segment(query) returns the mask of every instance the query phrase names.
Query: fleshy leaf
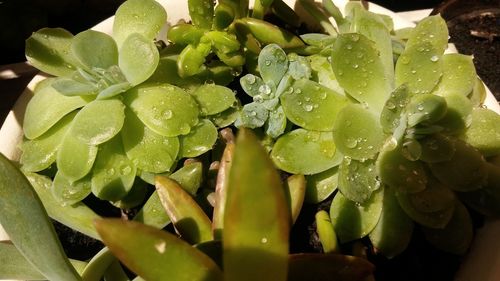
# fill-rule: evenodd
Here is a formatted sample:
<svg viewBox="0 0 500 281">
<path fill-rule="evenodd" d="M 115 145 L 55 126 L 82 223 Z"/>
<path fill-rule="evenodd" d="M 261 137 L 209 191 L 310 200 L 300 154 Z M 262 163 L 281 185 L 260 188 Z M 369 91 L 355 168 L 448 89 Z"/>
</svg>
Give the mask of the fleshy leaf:
<svg viewBox="0 0 500 281">
<path fill-rule="evenodd" d="M 23 128 L 25 136 L 29 139 L 34 139 L 40 136 L 49 130 L 49 129 L 66 115 L 74 110 L 82 107 L 86 105 L 88 101 L 79 96 L 73 97 L 67 97 L 57 92 L 50 84 L 55 80 L 49 80 L 40 87 L 35 90 L 35 94 L 27 105 L 23 123 Z"/>
<path fill-rule="evenodd" d="M 136 176 L 136 168 L 132 160 L 129 159 L 125 153 L 123 148 L 122 139 L 118 136 L 100 146 L 100 149 L 94 164 L 92 171 L 92 178 L 91 182 L 92 192 L 95 196 L 101 199 L 111 201 L 117 201 L 125 197 L 132 187 Z"/>
<path fill-rule="evenodd" d="M 20 159 L 23 171 L 36 172 L 41 171 L 49 167 L 55 162 L 58 149 L 62 138 L 68 130 L 70 122 L 74 119 L 75 114 L 68 114 L 44 134 L 36 139 L 32 140 L 25 140 L 20 147 L 23 152 Z"/>
<path fill-rule="evenodd" d="M 49 178 L 33 173 L 28 173 L 26 176 L 42 201 L 45 209 L 51 218 L 94 239 L 100 239 L 93 225 L 93 220 L 100 217 L 97 214 L 84 204 L 80 202 L 70 205 L 61 205 L 53 196 L 51 191 L 53 184 Z"/>
<path fill-rule="evenodd" d="M 128 105 L 141 121 L 150 129 L 161 135 L 168 137 L 174 137 L 180 135 L 184 135 L 190 132 L 192 127 L 198 123 L 199 108 L 195 100 L 186 92 L 183 89 L 167 84 L 162 85 L 140 86 L 126 93 L 124 103 Z"/>
<path fill-rule="evenodd" d="M 127 37 L 121 46 L 118 59 L 119 63 L 118 64 L 124 75 L 129 83 L 134 86 L 143 82 L 149 78 L 154 72 L 159 62 L 159 53 L 154 43 L 140 34 L 134 33 Z"/>
<path fill-rule="evenodd" d="M 137 168 L 147 172 L 158 173 L 169 171 L 174 163 L 179 151 L 179 141 L 177 137 L 166 137 L 158 134 L 151 130 L 142 123 L 134 113 L 129 110 L 125 111 L 126 116 L 121 135 L 125 152 L 135 165 Z"/>
<path fill-rule="evenodd" d="M 263 48 L 259 55 L 258 61 L 258 65 L 259 71 L 264 83 L 269 84 L 278 85 L 284 75 L 288 69 L 288 60 L 286 54 L 278 45 L 274 44 L 269 44 Z"/>
<path fill-rule="evenodd" d="M 338 185 L 338 167 L 334 167 L 332 168 L 320 173 L 312 175 L 306 177 L 307 187 L 306 186 L 305 202 L 312 204 L 316 204 L 328 198 L 337 189 Z"/>
<path fill-rule="evenodd" d="M 66 205 L 67 204 L 72 205 L 83 200 L 85 198 L 91 193 L 91 178 L 89 175 L 79 180 L 72 182 L 65 177 L 62 173 L 56 173 L 55 177 L 54 177 L 52 189 L 51 189 L 53 197 L 62 205 Z"/>
<path fill-rule="evenodd" d="M 384 134 L 377 115 L 373 112 L 365 108 L 358 104 L 352 104 L 343 108 L 339 113 L 335 121 L 333 128 L 333 136 L 338 149 L 344 155 L 357 160 L 363 160 L 371 158 L 379 151 L 383 144 L 384 138 Z"/>
<path fill-rule="evenodd" d="M 437 86 L 433 93 L 438 95 L 445 96 L 451 93 L 467 95 L 471 94 L 476 82 L 476 73 L 472 59 L 472 56 L 468 56 L 460 54 L 445 54 L 442 58 L 443 75 L 440 82 Z"/>
<path fill-rule="evenodd" d="M 208 241 L 213 240 L 211 222 L 207 216 L 188 192 L 187 192 L 175 181 L 167 177 L 157 176 L 155 179 L 155 186 L 162 204 L 178 233 L 180 234 L 181 238 L 191 244 L 195 244 Z"/>
<path fill-rule="evenodd" d="M 125 117 L 124 110 L 125 106 L 120 100 L 116 99 L 110 100 L 95 100 L 88 104 L 81 110 L 77 113 L 71 125 L 69 132 L 73 137 L 88 145 L 95 146 L 106 142 L 118 134 L 122 128 Z"/>
<path fill-rule="evenodd" d="M 235 93 L 230 89 L 226 87 L 213 84 L 203 84 L 193 92 L 191 94 L 196 101 L 200 107 L 201 115 L 211 115 L 216 114 L 222 112 L 232 106 L 236 102 Z"/>
<path fill-rule="evenodd" d="M 268 157 L 266 150 L 262 147 L 257 139 L 249 129 L 241 129 L 236 142 L 233 162 L 230 174 L 224 220 L 223 238 L 223 259 L 225 280 L 271 280 L 275 281 L 286 280 L 288 265 L 288 245 L 290 226 L 290 215 L 280 177 L 272 162 Z"/>
<path fill-rule="evenodd" d="M 57 165 L 58 169 L 68 180 L 73 181 L 79 180 L 89 173 L 94 163 L 98 151 L 98 147 L 86 144 L 68 131 L 64 137 L 57 153 Z"/>
<path fill-rule="evenodd" d="M 291 214 L 292 224 L 296 221 L 299 215 L 304 201 L 306 186 L 306 181 L 304 175 L 296 174 L 297 175 L 292 175 L 288 177 L 285 184 L 287 196 L 289 198 Z"/>
<path fill-rule="evenodd" d="M 190 157 L 196 157 L 208 151 L 212 148 L 216 141 L 218 136 L 217 129 L 213 123 L 207 119 L 203 119 L 199 124 L 194 127 L 189 134 L 184 136 L 180 136 L 180 145 L 179 158 Z"/>
<path fill-rule="evenodd" d="M 329 132 L 308 131 L 303 129 L 297 129 L 280 137 L 275 144 L 271 153 L 271 156 L 276 166 L 284 171 L 295 174 L 302 174 L 306 175 L 315 174 L 326 170 L 338 164 L 336 153 L 336 146 L 333 140 L 333 134 Z"/>
<path fill-rule="evenodd" d="M 381 182 L 377 174 L 375 167 L 375 160 L 371 160 L 359 161 L 345 157 L 339 168 L 339 183 L 338 190 L 348 199 L 362 204 L 368 200 L 373 192 L 380 188 Z"/>
<path fill-rule="evenodd" d="M 407 247 L 412 237 L 414 226 L 413 222 L 401 208 L 392 188 L 384 188 L 384 196 L 381 216 L 375 228 L 370 232 L 369 237 L 376 251 L 388 258 L 392 258 L 403 252 Z"/>
<path fill-rule="evenodd" d="M 84 66 L 88 69 L 97 68 L 107 69 L 111 66 L 118 64 L 118 49 L 116 44 L 112 37 L 102 32 L 91 30 L 86 30 L 76 35 L 72 40 L 71 49 L 74 56 L 79 60 L 80 64 Z"/>
<path fill-rule="evenodd" d="M 391 83 L 386 74 L 385 69 L 377 50 L 375 44 L 363 35 L 354 33 L 344 34 L 339 35 L 333 47 L 332 54 L 332 68 L 339 83 L 345 90 L 348 94 L 360 102 L 365 103 L 375 111 L 380 112 L 391 92 Z"/>
<path fill-rule="evenodd" d="M 309 130 L 324 131 L 332 131 L 335 121 L 340 110 L 348 104 L 348 100 L 343 96 L 332 90 L 315 82 L 304 79 L 295 81 L 280 97 L 283 108 L 288 119 L 295 124 Z"/>
<path fill-rule="evenodd" d="M 35 67 L 49 74 L 56 76 L 62 76 L 67 75 L 74 71 L 77 65 L 76 59 L 71 52 L 71 47 L 73 36 L 71 33 L 64 29 L 60 28 L 43 28 L 34 33 L 27 39 L 25 49 L 27 60 Z"/>
<path fill-rule="evenodd" d="M 192 20 L 194 25 L 206 29 L 210 29 L 212 28 L 214 13 L 214 2 L 210 0 L 188 0 L 189 14 Z"/>
<path fill-rule="evenodd" d="M 113 36 L 116 41 L 119 48 L 128 37 L 130 34 L 137 33 L 148 39 L 151 43 L 167 20 L 167 14 L 164 8 L 157 2 L 153 0 L 128 0 L 121 5 L 116 12 L 113 27 Z"/>
<path fill-rule="evenodd" d="M 346 198 L 339 191 L 335 196 L 331 204 L 330 211 L 330 216 L 336 233 L 341 243 L 350 241 L 364 237 L 370 233 L 375 227 L 378 222 L 382 212 L 384 190 L 379 189 L 378 191 L 374 192 L 369 200 L 363 204 L 359 204 Z"/>
<path fill-rule="evenodd" d="M 472 112 L 472 121 L 470 126 L 462 137 L 465 141 L 477 149 L 486 157 L 496 155 L 500 153 L 500 115 L 493 111 L 482 108 L 475 108 Z"/>
<path fill-rule="evenodd" d="M 10 239 L 27 260 L 32 264 L 49 280 L 58 280 L 77 281 L 81 280 L 79 276 L 68 260 L 57 237 L 53 226 L 42 203 L 27 178 L 6 158 L 0 154 L 0 208 L 6 212 L 0 219 L 0 223 L 9 235 Z"/>
<path fill-rule="evenodd" d="M 162 205 L 158 194 L 155 190 L 134 219 L 135 220 L 160 229 L 170 223 L 170 219 Z M 197 191 L 201 184 L 203 175 L 203 165 L 199 162 L 194 162 L 183 167 L 172 174 L 169 177 L 179 183 L 188 193 L 195 197 Z"/>
<path fill-rule="evenodd" d="M 133 221 L 125 221 L 117 219 L 96 220 L 96 227 L 104 242 L 115 256 L 119 258 L 127 267 L 146 280 L 166 281 L 171 279 L 182 281 L 218 281 L 222 280 L 222 272 L 212 260 L 207 256 L 187 243 L 178 238 L 174 235 Z M 120 241 L 115 238 L 120 236 Z"/>
<path fill-rule="evenodd" d="M 215 239 L 221 239 L 222 234 L 222 230 L 224 226 L 224 220 L 225 210 L 227 199 L 228 185 L 230 172 L 233 160 L 234 152 L 234 142 L 228 142 L 225 148 L 222 156 L 220 160 L 220 164 L 219 169 L 217 174 L 217 178 L 215 190 L 215 203 L 212 218 L 212 226 Z"/>
</svg>

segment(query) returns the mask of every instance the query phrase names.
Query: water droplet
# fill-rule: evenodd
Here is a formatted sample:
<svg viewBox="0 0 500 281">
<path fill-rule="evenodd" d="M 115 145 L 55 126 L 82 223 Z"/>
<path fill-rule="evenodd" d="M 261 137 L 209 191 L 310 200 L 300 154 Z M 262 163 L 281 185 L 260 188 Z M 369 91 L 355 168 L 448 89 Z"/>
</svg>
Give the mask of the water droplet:
<svg viewBox="0 0 500 281">
<path fill-rule="evenodd" d="M 394 103 L 390 101 L 389 100 L 386 104 L 386 107 L 390 110 L 395 109 L 395 107 L 396 107 Z"/>
<path fill-rule="evenodd" d="M 166 242 L 162 240 L 160 241 L 159 242 L 155 244 L 155 249 L 161 254 L 163 254 L 165 252 L 166 248 Z"/>
<path fill-rule="evenodd" d="M 418 72 L 415 70 L 411 70 L 412 75 L 413 74 L 416 74 Z"/>
<path fill-rule="evenodd" d="M 354 138 L 348 138 L 345 142 L 346 147 L 349 148 L 354 148 L 358 145 L 358 141 Z"/>
<path fill-rule="evenodd" d="M 248 114 L 253 117 L 257 116 L 257 112 L 256 111 L 252 111 Z"/>
<path fill-rule="evenodd" d="M 270 60 L 266 60 L 265 63 L 266 66 L 270 66 L 271 65 L 271 61 Z"/>
<path fill-rule="evenodd" d="M 360 66 L 358 64 L 354 64 L 351 66 L 355 69 L 356 69 Z"/>
<path fill-rule="evenodd" d="M 254 75 L 247 75 L 246 78 L 246 82 L 249 84 L 254 84 L 256 81 L 256 79 Z"/>
<path fill-rule="evenodd" d="M 421 104 L 417 106 L 417 108 L 419 111 L 423 111 L 424 110 L 424 106 Z"/>
<path fill-rule="evenodd" d="M 168 119 L 167 120 L 172 118 L 173 116 L 173 112 L 170 110 L 164 110 L 162 114 L 164 119 Z"/>
<path fill-rule="evenodd" d="M 433 62 L 437 62 L 439 59 L 440 58 L 436 55 L 434 55 L 429 59 Z"/>
<path fill-rule="evenodd" d="M 357 34 L 352 34 L 351 38 L 353 42 L 354 41 L 355 42 L 359 41 L 359 35 Z"/>
<path fill-rule="evenodd" d="M 109 168 L 111 169 L 106 170 L 106 173 L 111 176 L 115 174 L 115 169 L 113 168 Z"/>
<path fill-rule="evenodd" d="M 263 244 L 266 244 L 268 241 L 269 240 L 265 237 L 264 236 L 261 240 L 262 245 Z"/>
<path fill-rule="evenodd" d="M 351 50 L 352 49 L 352 45 L 348 44 L 347 46 L 346 44 L 346 49 Z"/>
<path fill-rule="evenodd" d="M 325 98 L 326 100 L 327 94 L 326 92 L 322 92 L 320 95 L 320 99 L 324 100 Z"/>
<path fill-rule="evenodd" d="M 125 166 L 121 167 L 120 171 L 121 175 L 129 175 L 131 173 L 132 169 L 129 165 L 123 165 Z"/>
<path fill-rule="evenodd" d="M 304 105 L 303 109 L 307 112 L 311 112 L 313 109 L 313 105 L 309 104 L 305 104 L 307 105 Z"/>
<path fill-rule="evenodd" d="M 400 59 L 398 59 L 402 62 L 401 63 L 405 64 L 409 64 L 411 60 L 408 56 L 400 56 Z"/>
</svg>

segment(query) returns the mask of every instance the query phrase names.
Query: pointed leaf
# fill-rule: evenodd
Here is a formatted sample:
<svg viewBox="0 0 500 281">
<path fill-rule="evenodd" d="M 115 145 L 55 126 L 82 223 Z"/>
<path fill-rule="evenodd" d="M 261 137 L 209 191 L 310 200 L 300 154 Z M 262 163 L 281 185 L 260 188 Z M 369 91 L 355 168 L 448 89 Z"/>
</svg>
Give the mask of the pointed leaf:
<svg viewBox="0 0 500 281">
<path fill-rule="evenodd" d="M 304 201 L 306 186 L 306 181 L 304 175 L 296 174 L 298 175 L 292 175 L 288 177 L 285 185 L 287 197 L 289 198 L 289 203 L 291 212 L 292 225 L 296 221 L 299 215 Z"/>
<path fill-rule="evenodd" d="M 96 220 L 96 227 L 104 242 L 115 256 L 119 258 L 127 267 L 146 280 L 165 281 L 169 280 L 188 281 L 217 281 L 222 280 L 222 273 L 215 263 L 207 256 L 190 245 L 170 233 L 163 231 L 132 221 L 125 221 L 117 219 Z M 120 240 L 115 239 L 119 236 Z"/>
<path fill-rule="evenodd" d="M 80 202 L 70 205 L 61 205 L 53 196 L 51 190 L 53 183 L 49 178 L 33 173 L 25 174 L 42 201 L 45 209 L 46 209 L 49 216 L 53 219 L 69 227 L 95 239 L 100 239 L 93 225 L 93 220 L 100 217 L 97 214 L 84 204 Z"/>
<path fill-rule="evenodd" d="M 25 176 L 6 158 L 0 154 L 0 208 L 5 211 L 4 215 L 0 216 L 0 222 L 14 244 L 27 260 L 37 268 L 47 279 L 52 280 L 78 281 L 81 280 L 79 276 L 68 260 L 57 237 L 53 226 L 43 205 L 32 186 Z"/>
<path fill-rule="evenodd" d="M 215 189 L 215 202 L 212 219 L 212 226 L 215 239 L 222 239 L 222 232 L 224 225 L 224 217 L 227 198 L 228 187 L 230 171 L 232 166 L 234 151 L 234 142 L 228 142 L 225 148 L 222 156 L 220 160 L 220 164 L 219 169 L 217 175 L 217 179 Z"/>
<path fill-rule="evenodd" d="M 288 245 L 290 225 L 290 216 L 283 189 L 278 172 L 274 167 L 265 150 L 250 130 L 241 128 L 235 146 L 234 159 L 229 178 L 227 200 L 224 219 L 223 240 L 224 258 L 224 270 L 225 280 L 271 280 L 275 281 L 286 280 L 288 257 Z"/>
<path fill-rule="evenodd" d="M 212 240 L 213 238 L 210 219 L 207 216 L 191 196 L 175 181 L 167 177 L 157 176 L 155 179 L 155 186 L 162 204 L 166 211 L 174 226 L 179 233 L 182 239 L 191 244 L 195 244 Z"/>
</svg>

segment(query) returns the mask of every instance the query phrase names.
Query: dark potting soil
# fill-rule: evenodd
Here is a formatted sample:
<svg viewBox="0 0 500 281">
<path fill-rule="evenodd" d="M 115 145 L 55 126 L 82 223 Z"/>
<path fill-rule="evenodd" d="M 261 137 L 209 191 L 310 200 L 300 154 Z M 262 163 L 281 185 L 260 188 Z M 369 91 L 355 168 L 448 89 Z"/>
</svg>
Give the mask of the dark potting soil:
<svg viewBox="0 0 500 281">
<path fill-rule="evenodd" d="M 479 11 L 456 17 L 448 21 L 448 25 L 450 36 L 450 42 L 454 43 L 460 53 L 474 56 L 474 64 L 478 74 L 495 96 L 497 100 L 500 100 L 500 7 L 494 10 Z"/>
</svg>

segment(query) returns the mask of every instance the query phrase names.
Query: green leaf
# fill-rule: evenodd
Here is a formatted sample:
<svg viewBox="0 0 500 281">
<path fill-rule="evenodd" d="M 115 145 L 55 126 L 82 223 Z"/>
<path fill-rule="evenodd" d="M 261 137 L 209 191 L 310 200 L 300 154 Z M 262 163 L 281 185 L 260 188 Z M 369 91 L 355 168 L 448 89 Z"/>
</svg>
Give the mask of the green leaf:
<svg viewBox="0 0 500 281">
<path fill-rule="evenodd" d="M 100 68 L 105 69 L 118 64 L 118 49 L 116 44 L 112 37 L 102 32 L 91 30 L 86 30 L 78 34 L 72 39 L 71 50 L 73 54 L 78 60 L 80 64 L 91 70 L 93 68 Z"/>
<path fill-rule="evenodd" d="M 213 240 L 211 222 L 205 213 L 188 192 L 187 192 L 176 182 L 168 177 L 156 176 L 155 179 L 155 186 L 162 204 L 180 236 L 184 240 L 191 244 L 195 244 L 208 241 Z"/>
<path fill-rule="evenodd" d="M 139 34 L 135 33 L 127 37 L 121 46 L 118 59 L 119 63 L 118 64 L 124 75 L 129 83 L 134 86 L 146 81 L 154 72 L 159 62 L 159 53 L 154 42 Z"/>
<path fill-rule="evenodd" d="M 452 134 L 454 135 L 458 134 L 462 134 L 471 123 L 472 117 L 471 119 L 472 110 L 473 110 L 471 101 L 466 97 L 460 94 L 452 93 L 444 97 L 446 101 L 447 105 L 447 111 L 445 116 L 435 124 L 442 127 L 444 133 Z"/>
<path fill-rule="evenodd" d="M 471 191 L 482 187 L 487 180 L 488 173 L 485 160 L 479 152 L 469 144 L 457 139 L 454 140 L 455 152 L 449 160 L 436 163 L 430 163 L 429 167 L 431 171 L 437 179 L 448 186 L 452 189 L 458 191 Z"/>
<path fill-rule="evenodd" d="M 109 249 L 105 247 L 94 256 L 92 258 L 87 265 L 82 273 L 82 281 L 100 281 L 104 275 L 105 272 L 116 259 L 113 255 L 109 250 Z"/>
<path fill-rule="evenodd" d="M 64 137 L 57 153 L 57 165 L 59 172 L 63 174 L 69 181 L 75 181 L 80 179 L 89 173 L 94 163 L 98 151 L 98 147 L 89 145 L 82 141 L 71 133 L 70 129 Z"/>
<path fill-rule="evenodd" d="M 423 43 L 428 43 L 437 49 L 439 53 L 443 54 L 446 49 L 448 45 L 448 36 L 449 38 L 448 29 L 446 23 L 443 18 L 439 15 L 435 15 L 427 17 L 420 21 L 417 25 L 411 32 L 411 34 L 406 45 L 408 49 L 408 47 L 417 46 Z"/>
<path fill-rule="evenodd" d="M 306 181 L 304 175 L 296 174 L 298 175 L 292 175 L 288 177 L 285 186 L 285 191 L 289 201 L 291 217 L 292 225 L 296 221 L 299 215 L 304 201 L 306 186 Z"/>
<path fill-rule="evenodd" d="M 333 46 L 332 55 L 332 68 L 339 83 L 343 87 L 347 93 L 358 101 L 366 104 L 372 109 L 377 112 L 381 111 L 392 90 L 391 82 L 386 75 L 385 68 L 379 55 L 374 42 L 370 40 L 363 35 L 354 33 L 344 34 L 339 35 Z"/>
<path fill-rule="evenodd" d="M 426 172 L 421 162 L 417 161 L 411 161 L 404 157 L 400 147 L 394 148 L 386 146 L 381 150 L 376 162 L 377 175 L 378 174 L 382 182 L 398 191 L 405 192 L 417 192 L 425 189 L 427 182 Z"/>
<path fill-rule="evenodd" d="M 257 39 L 261 44 L 266 45 L 274 43 L 278 45 L 282 48 L 297 48 L 302 47 L 305 45 L 300 38 L 294 35 L 294 34 L 287 30 L 262 20 L 251 18 L 244 18 L 233 21 L 238 31 L 244 30 L 246 34 L 247 33 L 251 33 L 255 39 Z"/>
<path fill-rule="evenodd" d="M 275 144 L 271 153 L 271 157 L 276 166 L 280 169 L 293 174 L 302 174 L 306 175 L 315 174 L 331 168 L 339 163 L 336 154 L 336 146 L 333 139 L 333 134 L 329 132 L 308 131 L 303 129 L 297 129 L 280 137 Z"/>
<path fill-rule="evenodd" d="M 113 36 L 116 41 L 119 48 L 121 47 L 123 43 L 131 34 L 136 33 L 141 35 L 152 42 L 160 30 L 167 20 L 167 14 L 165 10 L 161 5 L 161 4 L 153 0 L 129 0 L 120 5 L 116 12 L 113 27 Z"/>
<path fill-rule="evenodd" d="M 183 89 L 167 84 L 161 85 L 139 86 L 126 93 L 124 103 L 129 106 L 141 121 L 150 129 L 163 136 L 170 137 L 188 134 L 191 130 L 198 122 L 199 109 L 195 100 L 186 92 Z"/>
<path fill-rule="evenodd" d="M 215 281 L 222 280 L 222 272 L 212 260 L 207 256 L 187 243 L 178 238 L 174 235 L 133 221 L 125 221 L 118 219 L 103 219 L 101 220 L 96 220 L 96 227 L 104 242 L 115 256 L 119 258 L 127 267 L 146 280 L 150 280 L 165 281 L 169 280 L 190 281 Z M 120 236 L 120 241 L 115 238 Z"/>
<path fill-rule="evenodd" d="M 222 236 L 222 231 L 224 227 L 224 220 L 225 210 L 227 199 L 228 186 L 229 182 L 229 177 L 233 161 L 234 151 L 234 142 L 228 142 L 225 147 L 223 153 L 219 162 L 220 163 L 218 172 L 217 173 L 217 177 L 215 189 L 215 203 L 212 216 L 212 226 L 215 239 L 221 240 Z"/>
<path fill-rule="evenodd" d="M 210 0 L 188 0 L 189 14 L 192 20 L 194 25 L 206 29 L 210 29 L 212 28 L 214 13 L 214 1 Z"/>
<path fill-rule="evenodd" d="M 338 167 L 334 167 L 323 172 L 316 174 L 307 176 L 306 179 L 307 184 L 305 198 L 305 202 L 312 204 L 316 204 L 321 202 L 328 198 L 337 189 L 338 185 L 338 176 L 339 174 Z"/>
<path fill-rule="evenodd" d="M 472 112 L 472 120 L 470 126 L 461 138 L 468 143 L 477 149 L 486 157 L 496 155 L 500 153 L 500 115 L 493 111 L 482 108 L 475 108 Z"/>
<path fill-rule="evenodd" d="M 406 107 L 406 111 L 408 118 L 408 126 L 412 127 L 418 124 L 432 124 L 438 121 L 446 115 L 447 111 L 447 105 L 446 101 L 443 97 L 432 94 L 420 94 L 412 97 L 410 102 Z"/>
<path fill-rule="evenodd" d="M 147 172 L 158 173 L 169 171 L 174 164 L 178 154 L 180 145 L 177 137 L 166 137 L 158 134 L 146 127 L 133 112 L 127 109 L 125 113 L 126 115 L 125 122 L 121 134 L 124 149 L 127 156 L 134 164 L 137 168 Z"/>
<path fill-rule="evenodd" d="M 124 110 L 125 106 L 120 100 L 116 99 L 110 100 L 95 100 L 88 104 L 77 113 L 71 125 L 69 132 L 73 137 L 88 145 L 95 146 L 107 142 L 119 133 L 123 126 L 125 117 Z"/>
<path fill-rule="evenodd" d="M 439 83 L 433 93 L 438 95 L 445 96 L 451 94 L 462 94 L 466 96 L 470 94 L 475 86 L 477 77 L 475 68 L 472 59 L 474 57 L 460 54 L 445 54 L 442 58 L 443 75 Z"/>
<path fill-rule="evenodd" d="M 373 112 L 358 104 L 350 104 L 342 109 L 339 113 L 335 121 L 333 128 L 333 136 L 338 149 L 344 155 L 356 160 L 363 160 L 373 158 L 382 146 L 385 138 L 377 115 Z"/>
<path fill-rule="evenodd" d="M 250 102 L 252 103 L 245 104 L 242 109 L 238 118 L 235 122 L 235 124 L 238 128 L 242 126 L 250 128 L 255 128 L 262 127 L 265 123 L 269 115 L 269 111 L 263 107 L 261 103 L 255 102 Z"/>
<path fill-rule="evenodd" d="M 207 119 L 203 119 L 199 124 L 195 126 L 189 134 L 184 136 L 179 137 L 180 145 L 179 158 L 190 157 L 196 157 L 210 150 L 214 145 L 217 139 L 218 135 L 217 129 L 213 123 Z"/>
<path fill-rule="evenodd" d="M 370 240 L 377 252 L 378 252 L 390 259 L 395 257 L 403 252 L 407 247 L 412 237 L 414 226 L 413 222 L 401 208 L 392 188 L 384 188 L 384 196 L 381 216 L 375 228 L 370 232 L 369 237 Z"/>
<path fill-rule="evenodd" d="M 280 97 L 283 108 L 288 119 L 295 124 L 309 130 L 326 131 L 332 131 L 339 112 L 348 104 L 348 100 L 343 96 L 332 90 L 315 82 L 304 79 L 295 81 Z"/>
<path fill-rule="evenodd" d="M 267 121 L 265 125 L 265 131 L 267 135 L 273 138 L 277 138 L 284 133 L 287 125 L 287 119 L 284 111 L 282 106 L 278 106 L 276 109 L 269 111 L 269 116 Z"/>
<path fill-rule="evenodd" d="M 23 123 L 23 130 L 27 139 L 34 139 L 40 136 L 46 132 L 61 119 L 69 113 L 86 105 L 88 101 L 80 97 L 67 97 L 57 92 L 50 84 L 55 81 L 51 79 L 35 90 L 35 94 L 27 105 Z"/>
<path fill-rule="evenodd" d="M 385 133 L 391 133 L 395 131 L 401 125 L 401 119 L 407 105 L 410 101 L 412 95 L 408 91 L 406 84 L 405 83 L 394 90 L 389 97 L 386 102 L 380 116 L 380 122 Z"/>
<path fill-rule="evenodd" d="M 329 254 L 339 252 L 337 237 L 332 223 L 329 214 L 324 210 L 320 210 L 315 214 L 316 230 L 319 237 L 324 253 Z"/>
<path fill-rule="evenodd" d="M 26 176 L 30 182 L 43 203 L 44 207 L 51 218 L 94 239 L 100 239 L 93 225 L 93 220 L 100 217 L 84 204 L 80 202 L 70 205 L 62 205 L 56 200 L 52 194 L 52 189 L 53 183 L 49 178 L 33 173 L 28 173 Z"/>
<path fill-rule="evenodd" d="M 133 163 L 133 161 L 128 158 L 124 151 L 122 139 L 118 136 L 100 146 L 100 149 L 94 164 L 92 171 L 91 188 L 94 195 L 102 200 L 117 201 L 125 197 L 132 188 L 136 174 L 136 167 Z"/>
<path fill-rule="evenodd" d="M 410 92 L 416 94 L 428 93 L 432 92 L 441 79 L 442 73 L 442 52 L 428 42 L 423 42 L 418 45 L 414 45 L 410 46 L 407 44 L 404 52 L 398 58 L 395 68 L 395 77 L 396 87 L 406 83 Z"/>
<path fill-rule="evenodd" d="M 236 142 L 233 162 L 229 178 L 227 200 L 224 219 L 223 240 L 223 259 L 225 280 L 286 280 L 288 264 L 288 245 L 290 226 L 290 215 L 280 177 L 272 162 L 268 157 L 267 153 L 250 130 L 241 128 Z"/>
<path fill-rule="evenodd" d="M 470 207 L 481 214 L 486 216 L 499 217 L 500 215 L 500 204 L 497 203 L 500 202 L 500 169 L 499 167 L 489 163 L 486 163 L 487 170 L 488 174 L 487 181 L 482 188 L 469 192 L 457 193 L 462 202 L 466 203 Z"/>
<path fill-rule="evenodd" d="M 226 87 L 213 84 L 204 84 L 199 87 L 193 92 L 191 94 L 198 104 L 200 108 L 200 112 L 202 116 L 213 115 L 222 112 L 229 108 L 237 102 L 235 97 L 235 93 L 231 89 Z"/>
<path fill-rule="evenodd" d="M 53 185 L 51 190 L 54 198 L 56 200 L 63 206 L 68 204 L 72 205 L 81 201 L 88 196 L 91 192 L 91 179 L 90 174 L 79 180 L 72 182 L 68 179 L 61 173 L 57 172 L 53 180 Z"/>
<path fill-rule="evenodd" d="M 432 135 L 429 135 L 419 141 L 421 147 L 421 151 L 420 160 L 429 163 L 433 163 L 450 160 L 455 152 L 455 148 L 454 143 L 450 138 L 442 134 L 436 134 Z"/>
<path fill-rule="evenodd" d="M 98 88 L 95 86 L 88 82 L 81 82 L 63 77 L 59 77 L 52 83 L 52 87 L 57 90 L 57 92 L 65 96 L 89 96 L 97 94 Z"/>
<path fill-rule="evenodd" d="M 159 229 L 163 228 L 170 223 L 170 219 L 165 211 L 158 195 L 157 191 L 154 191 L 137 215 L 133 219 L 137 221 L 155 227 Z M 168 177 L 179 183 L 187 192 L 193 196 L 195 196 L 201 184 L 203 176 L 203 168 L 202 164 L 198 162 L 193 162 L 195 163 L 188 164 L 178 170 Z"/>
<path fill-rule="evenodd" d="M 32 140 L 26 140 L 22 142 L 20 147 L 23 152 L 20 159 L 23 171 L 36 172 L 49 168 L 56 160 L 56 153 L 60 145 L 62 137 L 64 136 L 69 127 L 70 122 L 74 119 L 75 114 L 68 114 L 44 134 L 36 139 Z"/>
<path fill-rule="evenodd" d="M 278 85 L 284 75 L 288 69 L 288 60 L 285 52 L 276 44 L 269 44 L 263 48 L 259 55 L 258 62 L 258 67 L 259 71 L 264 83 L 271 85 Z"/>
<path fill-rule="evenodd" d="M 330 216 L 336 233 L 341 243 L 347 242 L 364 237 L 370 233 L 375 227 L 378 222 L 382 212 L 383 200 L 383 189 L 379 189 L 378 191 L 374 192 L 369 200 L 363 204 L 357 203 L 346 198 L 339 191 L 335 196 L 330 207 Z"/>
<path fill-rule="evenodd" d="M 77 66 L 77 61 L 71 52 L 71 47 L 73 36 L 71 33 L 64 29 L 60 28 L 42 28 L 30 36 L 26 41 L 25 51 L 28 62 L 37 68 L 49 74 L 56 76 L 64 76 L 69 74 L 74 71 Z"/>
<path fill-rule="evenodd" d="M 375 168 L 375 160 L 357 161 L 346 156 L 340 165 L 338 178 L 339 180 L 338 190 L 348 199 L 362 204 L 370 198 L 373 192 L 380 188 L 381 182 Z"/>
<path fill-rule="evenodd" d="M 1 155 L 0 158 L 0 208 L 5 212 L 0 218 L 0 222 L 3 227 L 16 247 L 23 255 L 32 264 L 49 280 L 55 280 L 76 281 L 81 280 L 79 276 L 68 260 L 57 237 L 53 226 L 42 203 L 28 180 L 8 159 Z"/>
</svg>

